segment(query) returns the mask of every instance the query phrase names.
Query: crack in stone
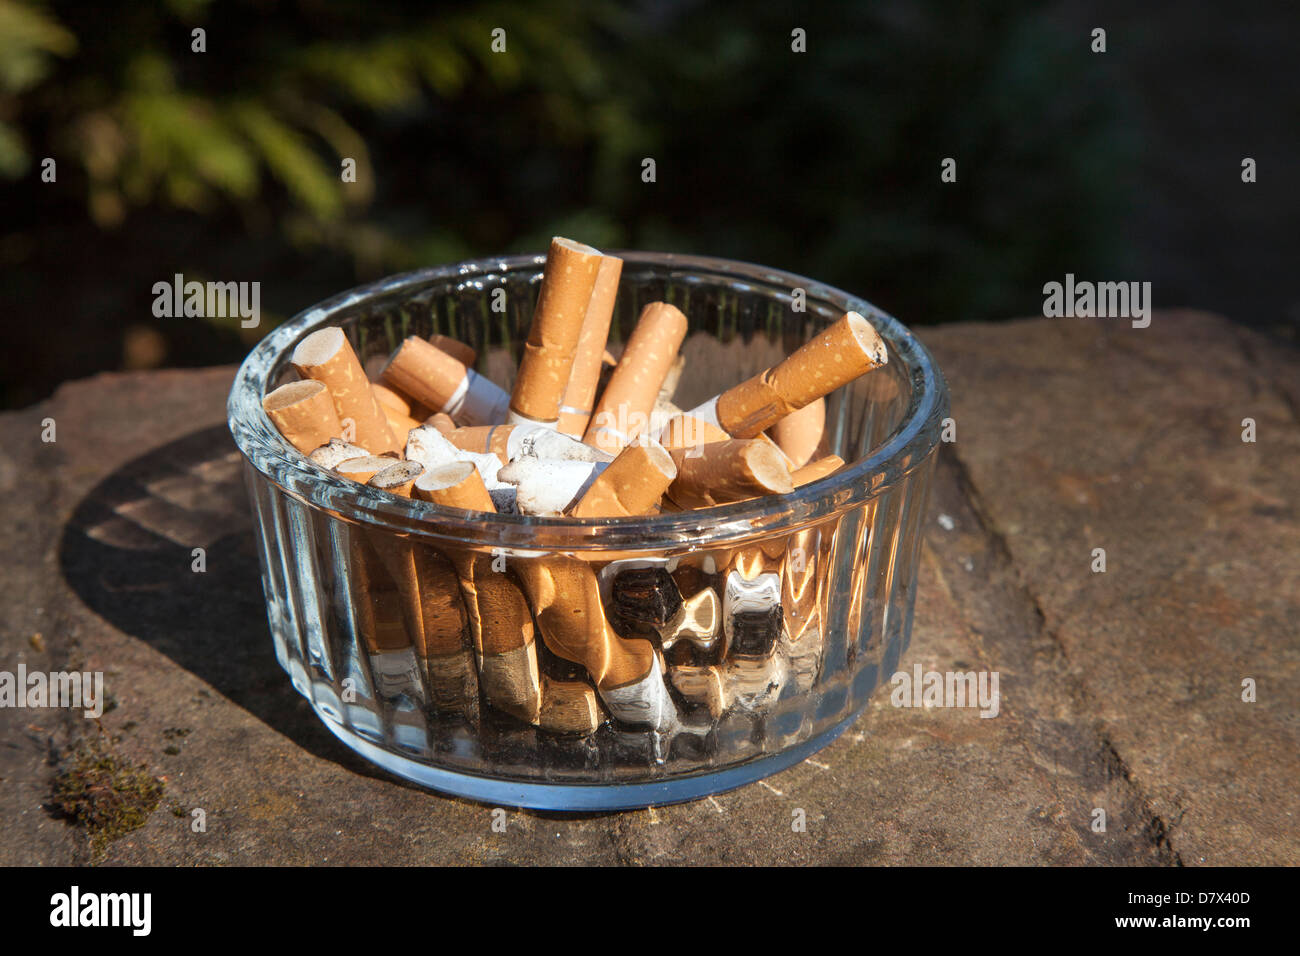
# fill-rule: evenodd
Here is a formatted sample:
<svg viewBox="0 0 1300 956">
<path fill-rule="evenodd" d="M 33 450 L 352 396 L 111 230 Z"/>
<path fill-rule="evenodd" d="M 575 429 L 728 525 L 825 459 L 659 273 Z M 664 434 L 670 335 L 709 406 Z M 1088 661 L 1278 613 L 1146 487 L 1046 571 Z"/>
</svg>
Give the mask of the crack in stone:
<svg viewBox="0 0 1300 956">
<path fill-rule="evenodd" d="M 1067 649 L 1056 630 L 1048 626 L 1046 615 L 1037 596 L 1028 585 L 1012 553 L 1006 537 L 997 527 L 965 463 L 954 449 L 950 456 L 959 492 L 975 517 L 983 534 L 987 537 L 998 561 L 1013 574 L 1017 589 L 1035 616 L 1037 623 L 1036 634 L 1050 639 L 1066 664 L 1070 665 L 1070 657 Z M 1145 840 L 1168 866 L 1184 866 L 1182 858 L 1172 844 L 1172 832 L 1186 812 L 1182 807 L 1178 820 L 1171 826 L 1157 813 L 1141 787 L 1134 780 L 1129 766 L 1105 729 L 1098 727 L 1095 732 L 1101 756 L 1109 777 L 1122 780 L 1132 802 L 1144 817 L 1141 832 Z M 1071 681 L 1074 696 L 1085 708 L 1085 712 L 1097 713 L 1096 702 L 1085 686 L 1071 676 L 1071 669 L 1068 665 L 1061 679 Z"/>
</svg>

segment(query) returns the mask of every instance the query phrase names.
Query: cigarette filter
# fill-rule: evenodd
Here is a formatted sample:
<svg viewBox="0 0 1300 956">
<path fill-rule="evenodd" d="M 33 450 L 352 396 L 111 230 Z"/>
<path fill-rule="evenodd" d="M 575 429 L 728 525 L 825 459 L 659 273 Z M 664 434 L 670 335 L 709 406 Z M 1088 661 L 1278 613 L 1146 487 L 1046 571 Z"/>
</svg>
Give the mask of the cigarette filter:
<svg viewBox="0 0 1300 956">
<path fill-rule="evenodd" d="M 538 724 L 541 728 L 559 734 L 579 734 L 586 735 L 594 732 L 606 720 L 606 713 L 593 687 L 582 680 L 565 681 L 553 680 L 544 676 L 542 680 L 541 708 Z"/>
<path fill-rule="evenodd" d="M 368 456 L 343 461 L 333 469 L 340 475 L 363 484 L 367 483 L 378 473 L 388 468 L 394 464 L 394 459 L 382 456 Z"/>
<path fill-rule="evenodd" d="M 334 403 L 337 416 L 343 428 L 341 435 L 346 438 L 349 422 L 352 426 L 354 443 L 375 454 L 397 451 L 400 447 L 356 355 L 341 328 L 331 327 L 317 330 L 304 338 L 293 351 L 292 362 L 302 377 L 322 382 L 328 389 Z"/>
<path fill-rule="evenodd" d="M 687 318 L 675 307 L 665 302 L 652 302 L 644 308 L 615 369 L 597 404 L 583 441 L 614 454 L 639 434 L 647 433 L 650 415 L 664 380 L 672 366 L 687 330 Z"/>
<path fill-rule="evenodd" d="M 786 455 L 795 469 L 801 467 L 811 460 L 821 442 L 825 427 L 825 398 L 819 397 L 814 401 L 779 420 L 769 430 L 770 437 Z"/>
<path fill-rule="evenodd" d="M 679 414 L 668 421 L 660 433 L 660 443 L 667 449 L 682 449 L 713 442 L 727 441 L 731 437 L 713 422 L 690 414 Z"/>
<path fill-rule="evenodd" d="M 474 367 L 478 354 L 474 348 L 459 340 L 442 334 L 433 334 L 428 337 L 429 343 L 469 368 Z"/>
<path fill-rule="evenodd" d="M 452 418 L 444 412 L 438 412 L 426 417 L 425 424 L 429 425 L 445 435 L 455 430 L 457 426 Z"/>
<path fill-rule="evenodd" d="M 711 421 L 734 438 L 751 438 L 789 414 L 828 394 L 865 373 L 886 363 L 887 351 L 883 340 L 867 320 L 857 312 L 847 312 L 841 318 L 778 364 L 726 391 L 688 413 Z"/>
<path fill-rule="evenodd" d="M 648 513 L 657 504 L 678 472 L 669 453 L 655 442 L 646 441 L 627 445 L 592 483 L 570 512 L 573 517 L 586 518 L 640 515 Z"/>
<path fill-rule="evenodd" d="M 844 460 L 836 455 L 829 455 L 800 467 L 791 474 L 791 480 L 794 487 L 801 487 L 828 476 L 845 466 Z"/>
<path fill-rule="evenodd" d="M 408 337 L 394 353 L 383 370 L 382 377 L 387 385 L 428 407 L 433 412 L 444 412 L 458 422 L 471 425 L 493 424 L 505 418 L 509 397 L 501 388 L 457 359 L 419 337 Z"/>
<path fill-rule="evenodd" d="M 467 462 L 456 462 L 426 471 L 416 479 L 412 495 L 419 500 L 429 501 L 442 506 L 460 508 L 473 511 L 495 512 L 495 508 L 487 489 L 474 464 Z"/>
<path fill-rule="evenodd" d="M 514 568 L 530 601 L 542 638 L 549 650 L 557 656 L 585 666 L 608 709 L 617 719 L 634 724 L 647 724 L 661 730 L 674 725 L 677 715 L 663 682 L 655 650 L 648 640 L 622 638 L 613 632 L 605 615 L 595 574 L 588 562 L 561 555 L 518 561 Z"/>
<path fill-rule="evenodd" d="M 493 569 L 493 557 L 463 552 L 452 556 L 460 579 L 479 670 L 479 684 L 489 704 L 529 724 L 538 724 L 542 704 L 541 681 L 534 636 L 534 623 L 525 597 L 509 574 Z"/>
<path fill-rule="evenodd" d="M 587 461 L 542 459 L 529 456 L 520 456 L 499 470 L 498 479 L 516 486 L 515 504 L 520 514 L 559 516 L 583 494 L 607 466 L 603 463 Z"/>
<path fill-rule="evenodd" d="M 557 423 L 560 404 L 568 383 L 580 335 L 603 256 L 594 248 L 556 236 L 551 243 L 537 302 L 509 404 L 511 422 Z"/>
<path fill-rule="evenodd" d="M 343 433 L 329 390 L 323 383 L 309 379 L 281 385 L 263 398 L 264 409 L 283 437 L 303 454 L 309 454 L 316 448 Z"/>
<path fill-rule="evenodd" d="M 350 459 L 365 457 L 369 454 L 366 450 L 335 437 L 312 451 L 309 455 L 309 459 L 318 466 L 327 470 L 333 470 L 341 463 Z"/>
<path fill-rule="evenodd" d="M 599 462 L 612 461 L 613 456 L 572 437 L 545 426 L 531 424 L 494 426 L 483 426 L 460 428 L 447 435 L 448 441 L 464 451 L 479 453 L 492 452 L 506 463 L 521 457 Z"/>
<path fill-rule="evenodd" d="M 583 322 L 568 383 L 560 407 L 557 428 L 559 432 L 580 438 L 585 431 L 591 415 L 601 371 L 603 354 L 616 302 L 623 261 L 614 256 L 602 256 L 596 279 Z"/>
<path fill-rule="evenodd" d="M 668 488 L 668 496 L 682 508 L 708 507 L 769 494 L 785 494 L 793 489 L 791 477 L 782 457 L 775 447 L 760 440 L 737 440 L 701 444 L 689 449 L 675 449 L 670 452 L 678 475 Z"/>
</svg>

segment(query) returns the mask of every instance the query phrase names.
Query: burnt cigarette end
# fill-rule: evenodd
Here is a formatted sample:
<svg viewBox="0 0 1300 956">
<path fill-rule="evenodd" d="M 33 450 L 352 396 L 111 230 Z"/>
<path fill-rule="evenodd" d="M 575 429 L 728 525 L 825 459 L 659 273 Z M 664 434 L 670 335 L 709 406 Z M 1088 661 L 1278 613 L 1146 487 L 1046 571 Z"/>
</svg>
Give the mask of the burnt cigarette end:
<svg viewBox="0 0 1300 956">
<path fill-rule="evenodd" d="M 611 587 L 613 597 L 611 615 L 615 624 L 628 631 L 657 631 L 676 615 L 683 605 L 683 598 L 670 573 L 663 566 L 622 571 L 615 577 Z"/>
<path fill-rule="evenodd" d="M 748 657 L 765 657 L 771 654 L 779 637 L 783 616 L 782 606 L 778 604 L 763 610 L 737 611 L 733 613 L 731 625 L 732 629 L 730 650 L 733 655 Z"/>
</svg>

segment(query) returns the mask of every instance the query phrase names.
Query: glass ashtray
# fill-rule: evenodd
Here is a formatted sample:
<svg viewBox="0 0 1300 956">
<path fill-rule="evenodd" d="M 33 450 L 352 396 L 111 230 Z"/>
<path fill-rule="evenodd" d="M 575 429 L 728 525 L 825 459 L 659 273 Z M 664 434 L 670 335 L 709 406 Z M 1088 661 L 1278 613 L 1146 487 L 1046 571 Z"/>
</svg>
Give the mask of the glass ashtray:
<svg viewBox="0 0 1300 956">
<path fill-rule="evenodd" d="M 688 317 L 684 370 L 673 402 L 686 409 L 771 366 L 849 310 L 865 315 L 888 345 L 888 364 L 827 395 L 819 455 L 837 454 L 848 463 L 834 474 L 788 492 L 710 508 L 640 517 L 584 519 L 470 512 L 397 496 L 320 469 L 283 439 L 262 408 L 263 395 L 296 377 L 289 358 L 302 338 L 324 326 L 340 326 L 371 374 L 407 336 L 449 335 L 477 350 L 476 370 L 509 390 L 526 338 L 545 256 L 486 259 L 408 273 L 343 293 L 301 313 L 263 339 L 242 364 L 229 397 L 228 421 L 245 463 L 275 655 L 294 685 L 337 738 L 377 766 L 429 788 L 492 804 L 558 810 L 618 809 L 693 799 L 758 780 L 810 756 L 845 731 L 895 669 L 910 637 L 928 486 L 949 398 L 929 351 L 903 325 L 859 298 L 793 274 L 716 258 L 617 251 L 625 261 L 609 341 L 615 352 L 648 302 L 669 301 Z M 583 592 L 592 625 L 645 661 L 650 673 L 634 685 L 595 686 L 586 670 L 548 647 L 548 623 L 526 597 L 541 568 L 554 585 Z M 477 567 L 478 595 L 463 593 L 457 574 Z"/>
</svg>

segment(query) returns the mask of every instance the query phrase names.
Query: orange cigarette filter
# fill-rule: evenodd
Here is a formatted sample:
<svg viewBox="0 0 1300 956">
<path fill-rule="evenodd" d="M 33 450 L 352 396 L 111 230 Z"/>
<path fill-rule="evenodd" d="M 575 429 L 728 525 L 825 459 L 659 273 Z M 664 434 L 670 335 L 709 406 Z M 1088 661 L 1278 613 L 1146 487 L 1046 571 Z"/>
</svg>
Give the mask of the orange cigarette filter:
<svg viewBox="0 0 1300 956">
<path fill-rule="evenodd" d="M 504 417 L 508 397 L 502 389 L 467 366 L 462 362 L 421 338 L 412 336 L 405 339 L 392 356 L 381 374 L 385 384 L 436 412 L 444 412 L 454 417 L 461 417 L 469 424 L 490 424 Z"/>
<path fill-rule="evenodd" d="M 343 433 L 332 398 L 326 386 L 321 382 L 308 379 L 283 385 L 266 395 L 263 401 L 264 410 L 286 440 L 304 454 L 309 454 L 315 449 Z"/>
<path fill-rule="evenodd" d="M 453 419 L 448 414 L 441 412 L 432 414 L 426 418 L 425 423 L 433 427 L 445 435 L 457 429 L 457 427 Z"/>
<path fill-rule="evenodd" d="M 399 412 L 405 415 L 409 415 L 411 411 L 411 405 L 410 401 L 393 390 L 380 383 L 372 383 L 371 388 L 381 405 L 387 409 Z"/>
<path fill-rule="evenodd" d="M 748 440 L 737 439 L 697 446 L 692 449 L 675 449 L 670 453 L 679 473 L 668 489 L 668 496 L 678 505 L 684 508 L 708 507 L 769 494 L 785 494 L 793 489 L 790 473 L 781 454 L 776 447 L 758 439 Z"/>
<path fill-rule="evenodd" d="M 707 443 L 727 441 L 730 436 L 716 425 L 704 419 L 685 413 L 676 416 L 667 423 L 660 437 L 660 443 L 667 449 L 689 448 Z"/>
<path fill-rule="evenodd" d="M 456 447 L 464 451 L 479 453 L 493 452 L 504 462 L 509 462 L 508 447 L 508 440 L 514 426 L 508 425 L 498 426 L 473 426 L 457 428 L 444 434 L 447 439 Z"/>
<path fill-rule="evenodd" d="M 341 328 L 331 327 L 315 331 L 303 339 L 295 349 L 292 358 L 293 365 L 303 377 L 321 382 L 329 389 L 342 430 L 342 436 L 374 454 L 399 451 L 400 447 L 356 355 Z M 354 434 L 348 435 L 349 424 Z"/>
<path fill-rule="evenodd" d="M 610 325 L 616 302 L 623 261 L 614 256 L 602 256 L 596 279 L 583 322 L 569 380 L 560 406 L 557 428 L 560 432 L 580 438 L 584 433 L 591 417 Z"/>
<path fill-rule="evenodd" d="M 368 456 L 345 461 L 336 466 L 334 470 L 338 474 L 363 484 L 367 483 L 379 473 L 390 467 L 394 464 L 394 458 L 379 456 Z"/>
<path fill-rule="evenodd" d="M 515 568 L 533 607 L 542 638 L 548 649 L 558 657 L 583 665 L 598 687 L 606 689 L 628 685 L 645 678 L 653 667 L 654 649 L 648 640 L 622 638 L 613 631 L 605 614 L 595 573 L 587 562 L 563 555 L 554 555 L 544 560 L 523 560 Z"/>
<path fill-rule="evenodd" d="M 509 404 L 511 419 L 548 424 L 557 422 L 560 404 L 567 387 L 580 335 L 603 256 L 597 249 L 556 236 L 551 242 L 537 303 Z"/>
<path fill-rule="evenodd" d="M 885 343 L 869 322 L 857 312 L 849 312 L 774 367 L 720 394 L 716 401 L 716 419 L 721 428 L 734 438 L 751 438 L 789 414 L 832 392 L 843 385 L 887 362 Z"/>
<path fill-rule="evenodd" d="M 434 334 L 428 337 L 429 343 L 468 367 L 474 367 L 478 354 L 474 348 L 459 340 L 442 334 Z"/>
<path fill-rule="evenodd" d="M 383 409 L 390 428 L 399 441 L 404 444 L 411 429 L 420 427 L 421 423 L 410 416 L 385 405 Z"/>
<path fill-rule="evenodd" d="M 845 462 L 841 457 L 832 454 L 811 462 L 791 473 L 791 481 L 796 488 L 828 476 L 845 466 Z"/>
<path fill-rule="evenodd" d="M 790 460 L 794 468 L 802 467 L 811 460 L 819 447 L 825 428 L 825 399 L 820 397 L 813 402 L 777 421 L 768 431 L 769 436 Z"/>
<path fill-rule="evenodd" d="M 687 330 L 687 320 L 680 310 L 668 303 L 652 302 L 643 309 L 626 347 L 601 396 L 584 436 L 584 441 L 613 455 L 647 429 L 650 414 L 665 378 L 672 367 Z"/>
<path fill-rule="evenodd" d="M 495 507 L 483 481 L 471 462 L 456 462 L 426 471 L 415 481 L 412 495 L 419 500 L 429 501 L 439 505 L 474 511 L 495 512 Z"/>
<path fill-rule="evenodd" d="M 375 473 L 367 483 L 372 486 L 402 497 L 410 497 L 413 483 L 424 470 L 422 465 L 413 461 L 399 461 L 395 462 L 391 459 L 385 459 L 389 462 L 388 466 Z"/>
<path fill-rule="evenodd" d="M 677 470 L 669 453 L 658 444 L 646 441 L 629 445 L 605 468 L 569 512 L 571 516 L 581 518 L 628 516 L 647 514 L 657 505 L 670 484 L 677 475 Z"/>
</svg>

